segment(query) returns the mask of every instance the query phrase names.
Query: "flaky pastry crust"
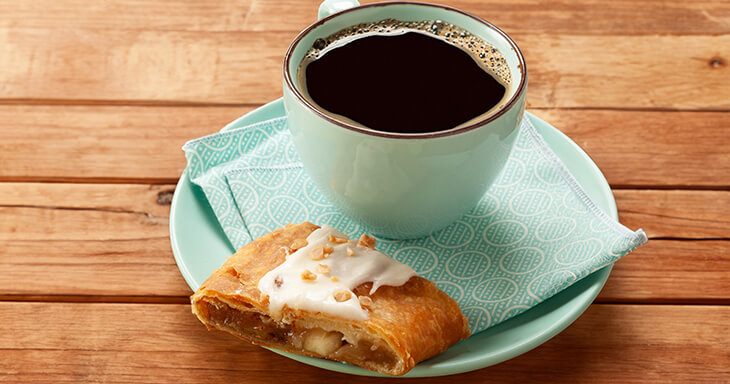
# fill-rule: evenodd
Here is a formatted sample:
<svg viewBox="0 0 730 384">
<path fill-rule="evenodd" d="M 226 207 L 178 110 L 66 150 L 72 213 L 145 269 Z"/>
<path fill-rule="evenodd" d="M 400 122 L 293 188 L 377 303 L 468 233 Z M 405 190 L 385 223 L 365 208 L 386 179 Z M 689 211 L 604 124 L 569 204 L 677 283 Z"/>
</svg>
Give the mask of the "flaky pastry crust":
<svg viewBox="0 0 730 384">
<path fill-rule="evenodd" d="M 273 319 L 268 310 L 268 298 L 257 289 L 259 280 L 268 272 L 284 262 L 292 244 L 300 243 L 319 227 L 307 222 L 288 226 L 263 236 L 242 248 L 232 256 L 201 285 L 191 298 L 193 312 L 210 329 L 222 330 L 255 344 L 299 354 L 347 362 L 371 370 L 391 375 L 403 375 L 419 362 L 441 353 L 457 342 L 469 336 L 468 324 L 455 301 L 426 279 L 413 277 L 401 287 L 383 286 L 369 296 L 370 282 L 353 289 L 356 295 L 370 297 L 360 301 L 369 312 L 369 319 L 360 321 L 340 318 L 326 314 L 284 308 L 283 318 Z"/>
</svg>

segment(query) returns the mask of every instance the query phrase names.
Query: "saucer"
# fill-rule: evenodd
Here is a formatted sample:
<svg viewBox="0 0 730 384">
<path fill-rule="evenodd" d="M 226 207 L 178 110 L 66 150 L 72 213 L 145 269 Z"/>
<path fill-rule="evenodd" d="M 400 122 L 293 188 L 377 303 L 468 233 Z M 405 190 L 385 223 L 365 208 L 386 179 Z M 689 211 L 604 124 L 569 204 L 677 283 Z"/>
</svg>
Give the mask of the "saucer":
<svg viewBox="0 0 730 384">
<path fill-rule="evenodd" d="M 537 347 L 563 330 L 582 314 L 601 290 L 611 271 L 611 265 L 590 275 L 540 304 L 515 317 L 479 333 L 457 344 L 441 355 L 420 363 L 404 377 L 428 377 L 462 373 L 490 366 L 510 359 Z M 172 202 L 170 217 L 170 237 L 175 260 L 188 285 L 194 290 L 235 251 L 221 229 L 201 189 L 193 185 L 185 172 L 178 182 Z M 615 202 L 609 186 L 599 169 L 585 152 L 565 135 L 546 122 L 526 112 L 537 130 L 597 205 L 612 218 L 618 218 Z M 282 99 L 277 99 L 237 119 L 224 127 L 223 131 L 286 115 Z M 282 355 L 307 364 L 334 371 L 359 375 L 383 376 L 356 366 L 327 360 L 274 351 Z"/>
</svg>

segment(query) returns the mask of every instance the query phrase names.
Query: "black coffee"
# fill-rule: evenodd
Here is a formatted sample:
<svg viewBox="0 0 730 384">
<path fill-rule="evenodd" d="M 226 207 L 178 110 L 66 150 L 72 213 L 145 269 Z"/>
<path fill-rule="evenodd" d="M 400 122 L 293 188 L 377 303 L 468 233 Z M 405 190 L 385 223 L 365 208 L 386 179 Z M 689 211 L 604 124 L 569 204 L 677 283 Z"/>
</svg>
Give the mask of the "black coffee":
<svg viewBox="0 0 730 384">
<path fill-rule="evenodd" d="M 302 62 L 299 83 L 305 87 L 305 95 L 325 112 L 379 131 L 410 133 L 434 132 L 451 129 L 487 113 L 503 102 L 511 78 L 503 57 L 491 46 L 455 26 L 437 21 L 410 23 L 387 20 L 341 31 L 326 40 L 318 40 Z"/>
</svg>

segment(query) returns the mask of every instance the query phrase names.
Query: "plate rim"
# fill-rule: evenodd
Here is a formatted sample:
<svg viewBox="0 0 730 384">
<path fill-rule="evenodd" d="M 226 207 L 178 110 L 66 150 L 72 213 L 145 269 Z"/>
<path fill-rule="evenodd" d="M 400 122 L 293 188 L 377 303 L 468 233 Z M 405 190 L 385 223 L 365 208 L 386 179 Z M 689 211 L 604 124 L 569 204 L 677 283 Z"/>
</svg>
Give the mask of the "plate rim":
<svg viewBox="0 0 730 384">
<path fill-rule="evenodd" d="M 514 358 L 543 344 L 572 324 L 593 302 L 604 286 L 610 274 L 613 263 L 589 275 L 598 280 L 580 295 L 588 295 L 579 305 L 575 305 L 557 321 L 540 332 L 531 335 L 527 338 L 502 349 L 496 354 L 486 353 L 459 363 L 442 366 L 415 367 L 402 378 L 443 376 L 468 372 L 488 367 Z M 530 117 L 538 130 L 551 129 L 553 134 L 566 143 L 580 156 L 595 180 L 608 206 L 605 212 L 611 218 L 618 220 L 617 206 L 610 187 L 605 177 L 593 160 L 581 147 L 558 129 L 529 111 L 525 111 L 525 115 Z M 171 246 L 176 264 L 186 282 L 191 289 L 199 284 L 193 276 L 183 258 L 176 232 L 176 225 L 180 201 L 180 196 L 185 185 L 191 183 L 185 167 L 178 181 L 172 198 L 169 219 L 169 226 Z M 364 376 L 391 377 L 359 367 L 328 360 L 293 354 L 272 349 L 268 350 L 302 363 L 337 372 Z M 283 98 L 278 98 L 242 115 L 224 126 L 221 131 L 231 130 L 249 119 L 258 120 L 257 116 L 283 107 Z M 556 298 L 559 293 L 536 306 L 490 329 L 498 328 L 501 324 L 505 324 Z M 468 339 L 477 338 L 488 329 L 472 336 Z M 541 129 L 538 125 L 545 125 Z M 594 200 L 594 196 L 588 195 Z"/>
</svg>

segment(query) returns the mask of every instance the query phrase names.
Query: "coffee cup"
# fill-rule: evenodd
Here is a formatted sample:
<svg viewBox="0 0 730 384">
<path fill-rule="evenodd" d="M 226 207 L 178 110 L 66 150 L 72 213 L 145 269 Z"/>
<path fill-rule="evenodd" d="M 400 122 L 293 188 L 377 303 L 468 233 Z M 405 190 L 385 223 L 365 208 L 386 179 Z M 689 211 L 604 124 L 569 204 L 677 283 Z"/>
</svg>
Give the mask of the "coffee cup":
<svg viewBox="0 0 730 384">
<path fill-rule="evenodd" d="M 475 207 L 504 168 L 517 136 L 519 124 L 524 114 L 527 76 L 524 58 L 517 46 L 506 34 L 485 20 L 454 8 L 433 4 L 402 2 L 374 3 L 360 6 L 355 0 L 325 0 L 320 7 L 320 19 L 297 36 L 286 53 L 284 64 L 284 104 L 292 137 L 305 169 L 317 187 L 329 201 L 366 231 L 386 238 L 405 239 L 426 236 L 454 222 Z M 428 68 L 423 62 L 405 63 L 418 71 L 428 71 L 408 83 L 407 76 L 389 74 L 390 69 L 403 71 L 401 57 L 398 66 L 388 64 L 389 56 L 412 57 L 407 49 L 425 43 L 426 51 L 443 50 L 435 58 L 459 56 L 455 49 L 470 57 L 461 67 Z M 352 58 L 361 53 L 367 54 L 364 60 L 379 60 L 386 66 L 366 75 L 368 65 Z M 487 74 L 476 81 L 465 80 L 469 60 Z M 432 99 L 415 90 L 420 82 L 437 90 Z M 490 101 L 490 78 L 504 88 Z M 383 92 L 400 92 L 398 101 L 377 97 Z M 332 77 L 313 66 L 321 59 L 321 68 L 332 68 Z M 398 83 L 383 88 L 380 78 Z M 447 98 L 453 104 L 439 104 L 439 98 Z M 463 113 L 459 99 L 470 105 Z M 370 82 L 381 89 L 367 89 Z"/>
</svg>

